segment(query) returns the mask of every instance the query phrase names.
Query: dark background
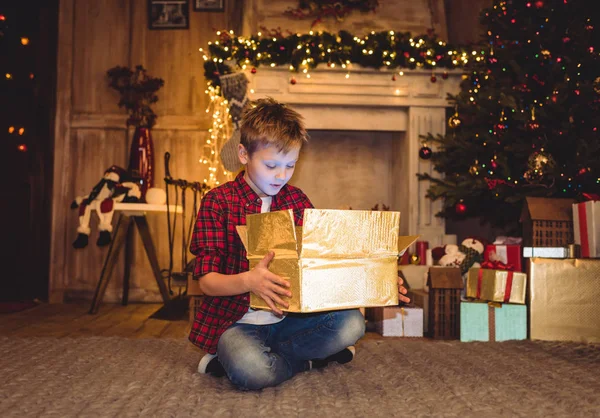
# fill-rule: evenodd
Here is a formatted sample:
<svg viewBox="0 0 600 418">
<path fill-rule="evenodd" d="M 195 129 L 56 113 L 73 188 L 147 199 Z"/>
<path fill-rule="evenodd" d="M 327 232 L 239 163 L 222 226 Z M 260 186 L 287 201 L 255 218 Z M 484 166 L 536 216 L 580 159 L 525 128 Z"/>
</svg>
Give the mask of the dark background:
<svg viewBox="0 0 600 418">
<path fill-rule="evenodd" d="M 58 0 L 4 2 L 0 7 L 0 38 L 0 164 L 0 176 L 6 189 L 0 205 L 0 217 L 3 223 L 1 238 L 4 242 L 0 251 L 0 301 L 47 299 L 51 207 L 50 202 L 52 179 L 52 147 L 55 94 L 58 8 Z M 29 45 L 22 45 L 21 37 L 29 38 Z M 22 136 L 18 132 L 21 127 L 25 129 Z M 11 81 L 5 77 L 7 73 L 12 75 Z M 13 133 L 8 133 L 11 126 L 15 128 Z"/>
</svg>

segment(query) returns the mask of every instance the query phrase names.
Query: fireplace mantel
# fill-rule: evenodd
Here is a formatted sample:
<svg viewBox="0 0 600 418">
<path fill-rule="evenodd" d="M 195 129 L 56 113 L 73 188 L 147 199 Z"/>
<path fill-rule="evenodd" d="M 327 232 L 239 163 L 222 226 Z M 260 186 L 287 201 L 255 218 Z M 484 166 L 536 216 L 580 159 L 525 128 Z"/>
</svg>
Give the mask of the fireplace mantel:
<svg viewBox="0 0 600 418">
<path fill-rule="evenodd" d="M 419 235 L 432 246 L 440 245 L 444 242 L 445 228 L 443 219 L 434 216 L 441 208 L 441 202 L 433 202 L 425 197 L 429 183 L 418 181 L 416 173 L 434 173 L 432 164 L 419 158 L 418 153 L 422 140 L 419 136 L 428 134 L 445 134 L 447 120 L 446 111 L 448 107 L 447 93 L 458 93 L 462 72 L 457 70 L 449 71 L 446 80 L 442 76 L 442 71 L 436 71 L 436 83 L 431 81 L 432 71 L 408 70 L 392 79 L 393 72 L 370 69 L 353 69 L 349 72 L 343 69 L 319 68 L 310 71 L 310 79 L 304 73 L 295 73 L 279 68 L 260 68 L 255 74 L 247 73 L 250 83 L 250 98 L 255 99 L 268 96 L 291 106 L 303 114 L 308 130 L 379 131 L 402 132 L 403 136 L 390 150 L 393 155 L 393 165 L 391 174 L 395 180 L 392 195 L 391 210 L 401 211 L 401 234 Z"/>
</svg>

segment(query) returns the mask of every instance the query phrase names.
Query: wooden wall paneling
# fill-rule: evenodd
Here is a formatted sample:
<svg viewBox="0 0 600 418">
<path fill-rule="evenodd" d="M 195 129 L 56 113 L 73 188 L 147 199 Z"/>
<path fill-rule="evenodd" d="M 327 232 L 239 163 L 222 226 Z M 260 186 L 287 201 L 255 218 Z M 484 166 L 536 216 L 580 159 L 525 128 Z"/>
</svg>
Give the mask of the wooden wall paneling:
<svg viewBox="0 0 600 418">
<path fill-rule="evenodd" d="M 96 287 L 107 252 L 109 247 L 96 247 L 96 241 L 98 237 L 98 222 L 96 214 L 92 213 L 91 232 L 88 246 L 83 249 L 74 249 L 71 244 L 77 236 L 78 216 L 77 210 L 68 209 L 71 202 L 76 196 L 87 195 L 102 177 L 105 170 L 113 164 L 123 167 L 127 167 L 127 158 L 129 150 L 124 130 L 110 129 L 103 130 L 97 129 L 79 129 L 74 132 L 74 140 L 71 146 L 74 159 L 70 174 L 70 187 L 69 194 L 63 203 L 68 212 L 68 219 L 67 241 L 64 250 L 69 261 L 65 274 L 70 297 L 79 295 L 91 298 Z M 123 266 L 123 259 L 121 255 L 119 264 L 114 268 L 112 277 L 107 290 L 107 295 L 119 293 L 122 286 Z M 112 221 L 114 226 L 118 217 L 117 211 Z"/>
<path fill-rule="evenodd" d="M 62 303 L 65 289 L 64 275 L 67 264 L 67 255 L 64 249 L 67 242 L 66 226 L 67 222 L 67 209 L 63 206 L 68 197 L 68 185 L 65 174 L 65 170 L 72 161 L 70 157 L 70 129 L 73 55 L 73 34 L 74 0 L 64 0 L 60 2 L 59 12 L 57 62 L 56 110 L 55 121 L 53 174 L 51 231 L 49 281 L 48 287 L 49 293 L 49 303 Z"/>
<path fill-rule="evenodd" d="M 130 11 L 130 3 L 122 0 L 96 0 L 89 2 L 77 2 L 75 9 L 73 31 L 73 55 L 74 64 L 73 81 L 73 111 L 80 113 L 119 113 L 118 104 L 118 93 L 109 89 L 106 74 L 108 69 L 117 65 L 127 65 L 129 53 Z"/>
</svg>

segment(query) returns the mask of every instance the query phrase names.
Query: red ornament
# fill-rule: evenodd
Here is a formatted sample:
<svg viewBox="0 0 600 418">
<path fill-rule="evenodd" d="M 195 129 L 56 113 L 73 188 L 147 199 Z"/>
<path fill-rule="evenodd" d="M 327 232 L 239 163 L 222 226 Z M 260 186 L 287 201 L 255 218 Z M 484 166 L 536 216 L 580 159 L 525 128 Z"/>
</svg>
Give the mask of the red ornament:
<svg viewBox="0 0 600 418">
<path fill-rule="evenodd" d="M 535 120 L 531 120 L 526 123 L 526 127 L 528 131 L 532 132 L 537 130 L 540 126 Z"/>
<path fill-rule="evenodd" d="M 577 174 L 579 175 L 577 176 L 582 176 L 588 172 L 590 171 L 590 169 L 586 167 L 584 167 L 580 169 Z"/>
<path fill-rule="evenodd" d="M 442 73 L 442 77 L 444 80 L 448 79 L 449 74 L 447 73 L 449 72 L 445 71 Z"/>
<path fill-rule="evenodd" d="M 435 83 L 437 81 L 437 77 L 434 75 L 432 75 L 430 79 L 432 83 Z"/>
<path fill-rule="evenodd" d="M 254 74 L 257 72 L 257 71 L 256 67 L 254 67 L 251 69 L 251 73 Z"/>
<path fill-rule="evenodd" d="M 455 205 L 455 212 L 460 215 L 461 215 L 465 214 L 467 210 L 467 206 L 464 203 L 460 202 Z"/>
<path fill-rule="evenodd" d="M 544 2 L 540 0 L 539 0 L 535 2 L 535 7 L 538 8 L 538 9 L 543 7 L 544 6 Z"/>
<path fill-rule="evenodd" d="M 419 157 L 424 160 L 428 160 L 431 158 L 432 154 L 432 149 L 430 148 L 425 144 L 423 144 L 419 151 Z"/>
<path fill-rule="evenodd" d="M 410 57 L 410 53 L 409 52 L 405 52 L 403 53 L 404 57 L 408 58 Z"/>
<path fill-rule="evenodd" d="M 280 51 L 284 51 L 285 49 L 285 47 L 284 46 L 280 46 Z"/>
<path fill-rule="evenodd" d="M 490 164 L 493 169 L 496 169 L 498 166 L 497 162 L 494 160 L 492 160 Z"/>
<path fill-rule="evenodd" d="M 297 82 L 296 78 L 294 77 L 293 76 L 290 80 L 290 84 L 295 85 Z"/>
<path fill-rule="evenodd" d="M 393 75 L 392 77 L 392 81 L 396 81 L 396 75 Z"/>
</svg>

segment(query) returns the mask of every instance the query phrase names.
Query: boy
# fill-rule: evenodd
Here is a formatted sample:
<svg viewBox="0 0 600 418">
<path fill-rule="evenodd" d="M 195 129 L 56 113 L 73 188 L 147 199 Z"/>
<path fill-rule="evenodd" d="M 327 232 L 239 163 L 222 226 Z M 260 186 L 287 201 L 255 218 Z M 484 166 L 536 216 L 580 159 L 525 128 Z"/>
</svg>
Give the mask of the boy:
<svg viewBox="0 0 600 418">
<path fill-rule="evenodd" d="M 201 360 L 198 368 L 199 372 L 220 376 L 226 374 L 233 384 L 244 390 L 254 390 L 277 385 L 302 371 L 322 367 L 331 362 L 346 363 L 354 357 L 354 343 L 364 335 L 364 319 L 359 310 L 355 309 L 307 314 L 284 313 L 277 305 L 288 307 L 285 298 L 291 296 L 288 282 L 267 269 L 273 257 L 272 251 L 250 271 L 245 251 L 234 226 L 246 224 L 246 214 L 292 209 L 296 225 L 301 226 L 304 209 L 313 207 L 310 201 L 300 189 L 287 184 L 293 173 L 301 148 L 307 137 L 301 116 L 293 110 L 271 99 L 262 99 L 247 108 L 242 118 L 238 157 L 244 168 L 234 181 L 226 183 L 208 192 L 203 199 L 196 222 L 190 250 L 196 256 L 195 277 L 199 278 L 200 289 L 206 295 L 195 319 L 189 338 L 197 346 L 208 352 Z M 249 309 L 249 292 L 253 292 L 264 299 L 271 311 Z M 403 295 L 406 291 L 399 278 L 400 299 L 409 302 Z"/>
</svg>

